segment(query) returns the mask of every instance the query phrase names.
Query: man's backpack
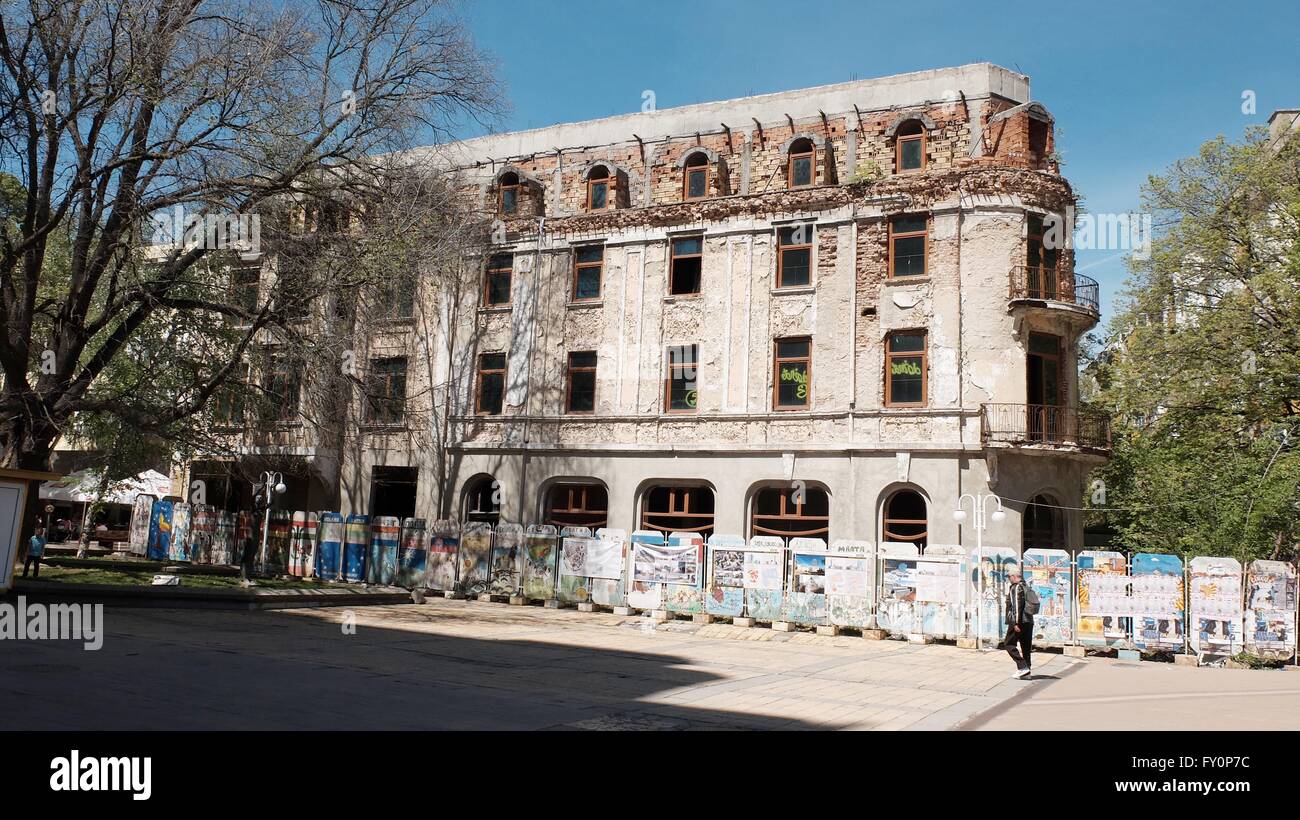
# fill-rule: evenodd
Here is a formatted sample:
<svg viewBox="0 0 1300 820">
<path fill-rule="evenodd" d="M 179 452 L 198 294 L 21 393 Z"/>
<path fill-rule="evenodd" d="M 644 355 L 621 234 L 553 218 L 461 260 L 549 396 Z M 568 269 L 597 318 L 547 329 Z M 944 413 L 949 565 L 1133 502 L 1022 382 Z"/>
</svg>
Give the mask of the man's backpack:
<svg viewBox="0 0 1300 820">
<path fill-rule="evenodd" d="M 1032 586 L 1025 584 L 1025 597 L 1023 609 L 1025 615 L 1030 616 L 1036 615 L 1039 611 L 1040 601 L 1039 596 Z"/>
</svg>

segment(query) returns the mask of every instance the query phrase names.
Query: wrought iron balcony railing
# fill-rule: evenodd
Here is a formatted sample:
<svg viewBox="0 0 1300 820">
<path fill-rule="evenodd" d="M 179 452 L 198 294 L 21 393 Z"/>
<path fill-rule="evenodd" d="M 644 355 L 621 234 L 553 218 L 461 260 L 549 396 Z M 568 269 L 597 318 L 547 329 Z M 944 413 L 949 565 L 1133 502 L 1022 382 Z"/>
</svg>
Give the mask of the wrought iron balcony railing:
<svg viewBox="0 0 1300 820">
<path fill-rule="evenodd" d="M 1059 268 L 1019 265 L 1012 268 L 1010 274 L 1010 300 L 1048 300 L 1073 304 L 1099 316 L 1099 285 L 1097 281 L 1089 277 Z"/>
<path fill-rule="evenodd" d="M 1071 408 L 1046 405 L 986 403 L 981 405 L 981 442 L 986 446 L 991 443 L 1021 446 L 1042 446 L 1107 451 L 1111 450 L 1111 435 L 1109 419 L 1100 414 Z"/>
</svg>

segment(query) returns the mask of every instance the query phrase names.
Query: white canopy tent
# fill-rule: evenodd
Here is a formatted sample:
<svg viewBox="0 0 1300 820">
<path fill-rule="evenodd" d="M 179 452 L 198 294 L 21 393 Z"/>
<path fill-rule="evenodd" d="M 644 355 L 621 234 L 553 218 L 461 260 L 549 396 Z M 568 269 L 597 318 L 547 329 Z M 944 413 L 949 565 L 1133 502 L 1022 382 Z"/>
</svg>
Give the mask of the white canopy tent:
<svg viewBox="0 0 1300 820">
<path fill-rule="evenodd" d="M 83 470 L 71 474 L 58 481 L 47 481 L 40 486 L 40 499 L 87 504 L 101 502 L 132 505 L 139 494 L 148 494 L 160 498 L 171 494 L 171 482 L 168 477 L 154 470 L 150 470 L 120 481 L 110 482 L 103 497 L 97 497 L 101 473 L 97 470 Z"/>
</svg>

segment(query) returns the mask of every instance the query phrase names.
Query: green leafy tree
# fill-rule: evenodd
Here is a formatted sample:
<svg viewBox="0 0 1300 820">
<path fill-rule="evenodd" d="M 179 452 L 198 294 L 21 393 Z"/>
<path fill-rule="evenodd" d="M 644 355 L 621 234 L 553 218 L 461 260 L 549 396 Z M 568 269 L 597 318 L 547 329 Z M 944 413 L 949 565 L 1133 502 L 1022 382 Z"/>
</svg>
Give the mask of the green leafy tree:
<svg viewBox="0 0 1300 820">
<path fill-rule="evenodd" d="M 1218 138 L 1147 183 L 1143 199 L 1159 228 L 1149 258 L 1131 258 L 1129 288 L 1092 367 L 1100 388 L 1097 400 L 1116 420 L 1114 459 L 1098 472 L 1107 489 L 1105 519 L 1119 531 L 1126 547 L 1136 550 L 1256 558 L 1295 559 L 1300 527 L 1300 138 L 1274 138 L 1257 128 L 1239 144 Z"/>
</svg>

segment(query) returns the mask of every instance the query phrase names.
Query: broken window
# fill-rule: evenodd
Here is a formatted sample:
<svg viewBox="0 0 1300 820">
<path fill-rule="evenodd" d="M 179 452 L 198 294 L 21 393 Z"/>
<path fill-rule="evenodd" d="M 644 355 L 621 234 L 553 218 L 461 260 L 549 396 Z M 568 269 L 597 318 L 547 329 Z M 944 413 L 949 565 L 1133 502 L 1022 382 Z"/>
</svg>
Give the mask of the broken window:
<svg viewBox="0 0 1300 820">
<path fill-rule="evenodd" d="M 807 409 L 810 405 L 811 375 L 811 340 L 807 337 L 781 339 L 775 340 L 774 371 L 774 390 L 773 405 L 775 410 L 790 410 Z"/>
<path fill-rule="evenodd" d="M 697 374 L 698 345 L 670 346 L 666 354 L 665 403 L 668 412 L 693 412 L 698 408 Z"/>
<path fill-rule="evenodd" d="M 891 277 L 922 276 L 926 274 L 927 222 L 926 216 L 902 216 L 891 219 L 889 230 L 890 234 L 889 273 Z"/>
<path fill-rule="evenodd" d="M 696 236 L 672 240 L 672 253 L 669 288 L 670 294 L 677 295 L 699 294 L 701 286 L 702 260 L 702 237 Z"/>
</svg>

